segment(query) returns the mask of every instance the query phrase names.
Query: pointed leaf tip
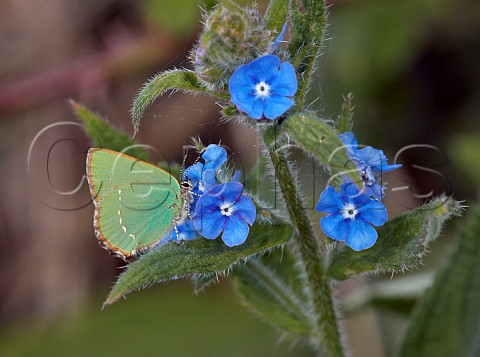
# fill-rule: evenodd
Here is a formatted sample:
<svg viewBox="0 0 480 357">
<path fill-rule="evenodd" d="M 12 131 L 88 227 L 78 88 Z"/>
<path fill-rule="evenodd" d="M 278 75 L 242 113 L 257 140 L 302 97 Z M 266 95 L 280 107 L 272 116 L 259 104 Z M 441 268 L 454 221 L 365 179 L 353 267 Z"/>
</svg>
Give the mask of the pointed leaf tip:
<svg viewBox="0 0 480 357">
<path fill-rule="evenodd" d="M 111 126 L 107 121 L 84 106 L 73 100 L 69 100 L 69 104 L 72 110 L 83 122 L 85 126 L 85 129 L 92 142 L 93 147 L 110 149 L 115 151 L 122 152 L 127 148 L 129 148 L 126 153 L 137 158 L 145 161 L 149 160 L 146 150 L 140 145 L 130 138 L 127 134 L 120 131 Z"/>
<path fill-rule="evenodd" d="M 163 72 L 155 76 L 144 84 L 133 103 L 131 110 L 132 123 L 134 127 L 134 133 L 138 132 L 140 123 L 144 110 L 160 96 L 169 90 L 177 90 L 194 94 L 205 94 L 214 96 L 223 99 L 228 99 L 228 95 L 224 93 L 210 91 L 201 85 L 193 71 L 185 70 L 173 70 L 171 71 Z"/>
</svg>

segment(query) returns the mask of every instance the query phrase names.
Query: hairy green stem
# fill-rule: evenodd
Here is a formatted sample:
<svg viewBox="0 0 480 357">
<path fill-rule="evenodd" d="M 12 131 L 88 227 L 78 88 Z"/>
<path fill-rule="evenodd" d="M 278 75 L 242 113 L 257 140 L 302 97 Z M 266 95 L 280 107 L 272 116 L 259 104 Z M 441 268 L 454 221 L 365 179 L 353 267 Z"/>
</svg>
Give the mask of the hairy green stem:
<svg viewBox="0 0 480 357">
<path fill-rule="evenodd" d="M 293 225 L 296 231 L 294 245 L 298 251 L 306 278 L 306 282 L 311 298 L 314 315 L 315 341 L 313 341 L 317 348 L 322 351 L 322 355 L 329 356 L 343 356 L 342 346 L 332 299 L 330 284 L 326 277 L 321 259 L 323 255 L 316 241 L 309 221 L 293 180 L 285 154 L 277 148 L 276 134 L 277 126 L 270 126 L 263 131 L 263 138 L 273 165 L 278 183 Z"/>
</svg>

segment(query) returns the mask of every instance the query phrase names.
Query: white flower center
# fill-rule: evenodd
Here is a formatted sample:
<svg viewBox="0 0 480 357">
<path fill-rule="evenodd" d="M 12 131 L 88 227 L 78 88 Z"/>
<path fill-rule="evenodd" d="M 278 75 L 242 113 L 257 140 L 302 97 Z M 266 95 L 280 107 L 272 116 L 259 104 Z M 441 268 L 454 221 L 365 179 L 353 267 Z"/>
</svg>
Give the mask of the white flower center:
<svg viewBox="0 0 480 357">
<path fill-rule="evenodd" d="M 270 86 L 263 81 L 261 81 L 261 82 L 255 85 L 255 94 L 262 99 L 263 99 L 266 97 L 270 96 Z"/>
<path fill-rule="evenodd" d="M 220 206 L 221 214 L 228 217 L 234 212 L 233 205 L 233 203 L 229 203 L 227 202 L 225 203 L 224 203 Z"/>
<path fill-rule="evenodd" d="M 346 203 L 342 211 L 341 211 L 344 218 L 345 219 L 355 219 L 356 214 L 357 216 L 358 211 L 355 207 L 355 205 L 350 203 Z"/>
</svg>

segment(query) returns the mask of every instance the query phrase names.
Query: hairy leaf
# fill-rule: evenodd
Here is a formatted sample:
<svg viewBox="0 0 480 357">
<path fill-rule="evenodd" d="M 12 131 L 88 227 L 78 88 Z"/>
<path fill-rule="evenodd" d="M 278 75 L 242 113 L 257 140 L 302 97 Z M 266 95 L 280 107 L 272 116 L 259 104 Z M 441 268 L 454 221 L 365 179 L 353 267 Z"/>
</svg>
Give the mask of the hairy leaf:
<svg viewBox="0 0 480 357">
<path fill-rule="evenodd" d="M 155 76 L 146 83 L 140 91 L 135 99 L 131 109 L 132 121 L 134 127 L 134 131 L 137 132 L 139 127 L 141 118 L 144 110 L 158 97 L 163 95 L 167 90 L 178 90 L 195 94 L 209 94 L 224 99 L 228 99 L 228 95 L 224 93 L 210 91 L 200 84 L 194 72 L 186 70 L 172 70 L 174 71 L 163 72 Z"/>
<path fill-rule="evenodd" d="M 201 292 L 207 288 L 207 287 L 216 283 L 219 281 L 219 276 L 216 272 L 212 274 L 196 274 L 192 275 L 191 280 L 193 287 L 194 292 L 197 293 Z"/>
<path fill-rule="evenodd" d="M 157 282 L 161 282 L 182 277 L 190 276 L 194 274 L 210 274 L 224 271 L 244 259 L 278 245 L 284 244 L 290 237 L 292 230 L 290 226 L 284 224 L 272 225 L 266 225 L 257 223 L 252 226 L 249 237 L 242 245 L 230 248 L 226 246 L 220 238 L 209 240 L 203 238 L 177 243 L 171 242 L 142 256 L 136 261 L 128 265 L 127 269 L 120 276 L 104 304 L 111 304 L 129 292 L 143 288 Z"/>
<path fill-rule="evenodd" d="M 459 244 L 450 262 L 436 279 L 434 284 L 421 301 L 413 317 L 399 356 L 480 356 L 480 350 L 480 212 L 480 206 L 476 205 L 470 212 L 468 219 L 465 223 L 463 232 L 460 236 Z"/>
<path fill-rule="evenodd" d="M 291 31 L 291 40 L 289 48 L 290 54 L 293 59 L 294 66 L 299 74 L 299 84 L 296 97 L 298 106 L 302 111 L 305 105 L 304 100 L 310 86 L 316 67 L 315 63 L 317 58 L 320 53 L 326 25 L 326 7 L 323 0 L 296 0 L 291 2 L 291 15 L 293 25 Z"/>
<path fill-rule="evenodd" d="M 275 251 L 272 256 L 259 259 L 253 259 L 239 269 L 235 269 L 236 290 L 242 300 L 243 304 L 250 308 L 267 321 L 287 331 L 308 337 L 311 333 L 313 322 L 309 313 L 303 288 L 299 282 L 301 277 L 293 259 L 286 251 Z M 288 278 L 294 274 L 294 281 Z"/>
<path fill-rule="evenodd" d="M 289 6 L 289 0 L 271 0 L 265 14 L 264 20 L 266 29 L 277 31 L 277 33 L 280 33 L 284 24 L 286 23 L 287 19 L 288 12 Z"/>
<path fill-rule="evenodd" d="M 403 271 L 417 266 L 428 251 L 429 242 L 437 239 L 446 220 L 461 213 L 462 207 L 458 201 L 442 196 L 428 203 L 398 217 L 377 228 L 378 234 L 378 240 L 372 248 L 358 252 L 346 248 L 341 251 L 334 251 L 328 273 L 330 277 L 340 280 L 346 279 L 353 274 L 376 271 Z"/>
<path fill-rule="evenodd" d="M 127 135 L 114 128 L 105 120 L 85 107 L 70 99 L 70 104 L 72 109 L 79 118 L 84 122 L 87 133 L 91 140 L 94 147 L 109 149 L 124 153 L 145 161 L 149 161 L 148 155 L 144 147 L 138 144 Z"/>
<path fill-rule="evenodd" d="M 347 132 L 352 130 L 353 124 L 353 110 L 352 101 L 353 97 L 352 93 L 348 93 L 344 99 L 344 103 L 342 109 L 342 113 L 338 116 L 336 128 L 339 133 Z"/>
<path fill-rule="evenodd" d="M 301 148 L 316 159 L 320 163 L 329 166 L 333 174 L 332 179 L 337 178 L 339 174 L 349 175 L 353 182 L 360 182 L 357 171 L 357 167 L 350 159 L 343 143 L 338 137 L 337 133 L 323 120 L 319 118 L 313 112 L 294 113 L 283 122 L 282 128 Z"/>
<path fill-rule="evenodd" d="M 394 311 L 398 313 L 409 314 L 411 313 L 415 303 L 433 283 L 434 278 L 433 273 L 410 274 L 399 278 L 375 281 L 360 287 L 343 299 L 340 306 L 342 313 L 348 314 L 357 312 L 373 306 Z"/>
<path fill-rule="evenodd" d="M 297 53 L 300 48 L 310 45 L 313 45 L 318 48 L 320 47 L 322 42 L 326 25 L 326 19 L 327 15 L 324 0 L 296 0 L 291 2 L 292 10 L 292 20 L 293 24 L 290 48 L 290 53 L 293 55 Z"/>
</svg>

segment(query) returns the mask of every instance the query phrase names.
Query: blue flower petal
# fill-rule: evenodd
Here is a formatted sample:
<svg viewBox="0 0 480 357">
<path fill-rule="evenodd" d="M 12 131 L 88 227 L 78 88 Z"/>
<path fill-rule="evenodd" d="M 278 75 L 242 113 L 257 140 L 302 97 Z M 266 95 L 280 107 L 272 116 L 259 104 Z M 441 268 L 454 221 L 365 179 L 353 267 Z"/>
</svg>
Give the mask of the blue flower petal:
<svg viewBox="0 0 480 357">
<path fill-rule="evenodd" d="M 287 28 L 287 23 L 286 21 L 282 27 L 281 31 L 277 37 L 275 41 L 272 45 L 272 49 L 274 49 L 279 46 L 279 45 L 283 39 L 284 36 Z"/>
<path fill-rule="evenodd" d="M 399 164 L 389 165 L 386 157 L 382 150 L 378 150 L 368 146 L 368 147 L 358 150 L 356 154 L 359 159 L 365 162 L 365 164 L 372 167 L 375 171 L 382 172 L 386 172 L 394 170 L 401 167 L 403 165 Z"/>
<path fill-rule="evenodd" d="M 217 199 L 218 205 L 220 208 L 220 205 L 227 202 L 229 203 L 233 203 L 238 200 L 241 195 L 243 191 L 243 185 L 238 182 L 230 182 L 226 183 L 217 185 L 201 197 L 209 197 L 213 199 Z"/>
<path fill-rule="evenodd" d="M 375 243 L 377 239 L 378 235 L 375 229 L 369 224 L 359 219 L 354 220 L 347 220 L 348 229 L 345 241 L 348 246 L 354 250 L 357 251 L 363 250 L 372 247 Z"/>
<path fill-rule="evenodd" d="M 226 150 L 222 147 L 214 144 L 210 144 L 203 153 L 202 157 L 205 161 L 205 169 L 212 169 L 216 170 L 220 168 L 227 160 L 227 154 Z"/>
<path fill-rule="evenodd" d="M 320 219 L 320 225 L 325 234 L 331 238 L 340 241 L 344 241 L 346 237 L 347 231 L 347 225 L 346 221 L 341 213 L 337 213 L 332 215 L 327 216 Z"/>
<path fill-rule="evenodd" d="M 382 167 L 382 162 L 386 162 L 387 159 L 382 150 L 378 150 L 373 148 L 369 146 L 366 147 L 362 149 L 361 149 L 356 152 L 356 157 L 361 160 L 367 165 L 372 167 L 375 170 Z"/>
<path fill-rule="evenodd" d="M 224 201 L 215 196 L 208 194 L 212 191 L 208 191 L 208 192 L 200 196 L 197 202 L 195 209 L 195 215 L 202 215 L 209 214 L 216 211 L 219 211 L 219 208 L 223 202 Z"/>
<path fill-rule="evenodd" d="M 294 100 L 288 97 L 274 96 L 273 95 L 265 98 L 263 111 L 266 118 L 271 120 L 275 119 L 283 114 L 294 104 Z"/>
<path fill-rule="evenodd" d="M 232 177 L 232 181 L 237 181 L 237 182 L 241 181 L 242 177 L 242 171 L 240 170 L 236 170 L 236 171 L 233 178 Z"/>
<path fill-rule="evenodd" d="M 197 232 L 195 228 L 194 223 L 192 219 L 187 219 L 181 224 L 171 230 L 171 238 L 173 241 L 184 240 L 189 240 L 194 238 L 197 236 Z"/>
<path fill-rule="evenodd" d="M 384 186 L 377 183 L 378 182 L 374 182 L 370 185 L 366 185 L 364 186 L 365 190 L 365 194 L 370 197 L 372 197 L 379 200 L 383 199 L 385 187 Z"/>
<path fill-rule="evenodd" d="M 232 215 L 226 220 L 225 227 L 222 237 L 222 239 L 227 246 L 231 247 L 239 245 L 245 242 L 249 233 L 249 229 L 248 224 L 239 217 Z"/>
<path fill-rule="evenodd" d="M 224 228 L 225 224 L 227 220 L 226 216 L 222 215 L 220 209 L 214 210 L 209 210 L 208 214 L 201 208 L 206 208 L 201 203 L 202 198 L 206 196 L 204 194 L 200 199 L 196 207 L 196 213 L 194 219 L 194 224 L 196 229 L 200 234 L 206 238 L 210 239 L 214 239 L 218 237 Z"/>
<path fill-rule="evenodd" d="M 298 86 L 295 71 L 292 65 L 287 62 L 283 62 L 280 67 L 279 74 L 273 82 L 269 83 L 271 87 L 271 94 L 273 97 L 278 96 L 292 96 L 296 93 Z"/>
<path fill-rule="evenodd" d="M 254 78 L 250 75 L 250 68 L 249 64 L 244 64 L 246 65 L 242 65 L 234 72 L 229 81 L 228 87 L 231 94 L 234 95 L 238 93 L 242 93 L 245 92 L 245 88 L 248 87 L 250 88 L 255 86 L 256 82 Z"/>
<path fill-rule="evenodd" d="M 348 182 L 343 184 L 342 184 L 340 188 L 341 190 L 341 195 L 345 202 L 354 203 L 356 207 L 362 205 L 369 200 L 369 198 L 363 191 L 363 190 L 358 187 L 356 183 L 352 182 Z"/>
<path fill-rule="evenodd" d="M 216 176 L 216 170 L 214 169 L 205 169 L 203 173 L 203 188 L 202 186 L 203 192 L 211 190 L 217 183 Z"/>
<path fill-rule="evenodd" d="M 322 193 L 320 197 L 319 201 L 316 206 L 316 211 L 323 212 L 333 214 L 338 212 L 342 209 L 344 205 L 344 201 L 339 193 L 332 186 L 328 186 Z"/>
<path fill-rule="evenodd" d="M 259 81 L 254 84 L 256 84 L 262 81 L 269 83 L 273 81 L 278 75 L 278 71 L 280 64 L 280 57 L 273 55 L 265 55 L 253 61 L 248 64 L 250 70 L 256 75 L 253 77 Z"/>
<path fill-rule="evenodd" d="M 370 202 L 361 207 L 359 207 L 357 216 L 355 217 L 366 222 L 372 224 L 376 226 L 380 226 L 384 224 L 388 219 L 388 215 L 384 204 L 378 200 L 370 199 Z"/>
<path fill-rule="evenodd" d="M 386 209 L 382 202 L 371 198 L 360 191 L 357 185 L 351 182 L 347 182 L 340 186 L 340 194 L 331 186 L 326 188 L 322 194 L 318 203 L 316 209 L 323 212 L 328 211 L 329 215 L 320 219 L 320 226 L 327 236 L 333 239 L 343 241 L 354 250 L 360 250 L 369 248 L 374 245 L 377 238 L 377 233 L 372 224 L 376 226 L 382 225 L 387 221 L 388 217 Z"/>
<path fill-rule="evenodd" d="M 395 164 L 389 165 L 386 161 L 382 166 L 379 171 L 387 172 L 398 169 L 398 168 L 402 167 L 402 164 Z"/>
<path fill-rule="evenodd" d="M 265 55 L 245 65 L 240 66 L 234 73 L 230 79 L 229 84 L 229 91 L 231 95 L 231 101 L 237 106 L 238 110 L 245 112 L 251 118 L 256 119 L 260 119 L 264 116 L 268 119 L 274 119 L 286 112 L 295 102 L 291 99 L 286 97 L 293 96 L 297 89 L 297 81 L 294 69 L 292 65 L 286 62 L 282 64 L 279 57 L 274 55 Z M 269 94 L 261 95 L 257 94 L 255 87 L 263 81 L 269 89 Z"/>
<path fill-rule="evenodd" d="M 235 211 L 233 215 L 235 216 L 239 216 L 246 222 L 251 225 L 252 225 L 256 217 L 256 208 L 253 202 L 249 197 L 245 196 L 241 196 L 235 203 L 232 208 Z"/>
<path fill-rule="evenodd" d="M 357 151 L 358 144 L 357 140 L 355 136 L 352 132 L 346 132 L 344 133 L 339 135 L 339 137 L 343 143 L 347 148 L 348 153 L 350 156 L 354 156 L 356 151 Z"/>
<path fill-rule="evenodd" d="M 263 115 L 263 101 L 259 98 L 255 97 L 253 88 L 250 93 L 240 93 L 236 95 L 232 95 L 231 101 L 237 106 L 239 110 L 245 112 L 250 118 L 255 119 L 261 119 Z"/>
<path fill-rule="evenodd" d="M 198 162 L 191 166 L 186 169 L 183 175 L 183 179 L 185 180 L 189 180 L 194 184 L 195 184 L 202 179 L 203 164 Z"/>
</svg>

